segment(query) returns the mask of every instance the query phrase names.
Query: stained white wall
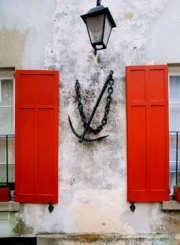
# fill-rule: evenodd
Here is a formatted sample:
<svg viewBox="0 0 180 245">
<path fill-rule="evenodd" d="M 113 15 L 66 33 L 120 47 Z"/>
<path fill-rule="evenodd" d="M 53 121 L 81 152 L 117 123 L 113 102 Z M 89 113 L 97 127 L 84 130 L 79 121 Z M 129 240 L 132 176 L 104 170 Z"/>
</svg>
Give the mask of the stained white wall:
<svg viewBox="0 0 180 245">
<path fill-rule="evenodd" d="M 134 214 L 130 211 L 126 196 L 126 169 L 126 127 L 125 98 L 125 65 L 154 64 L 176 62 L 180 62 L 179 50 L 180 34 L 178 10 L 180 6 L 179 0 L 161 0 L 141 1 L 122 0 L 118 1 L 102 0 L 103 5 L 109 7 L 117 26 L 113 29 L 107 49 L 101 51 L 95 56 L 89 41 L 85 25 L 80 16 L 96 5 L 96 0 L 35 0 L 31 1 L 17 0 L 1 0 L 0 5 L 0 66 L 13 66 L 24 69 L 55 69 L 60 71 L 60 104 L 59 127 L 59 201 L 54 210 L 50 215 L 47 205 L 37 205 L 27 204 L 21 205 L 21 212 L 9 214 L 10 235 L 29 235 L 33 236 L 38 233 L 116 233 L 125 234 L 148 233 L 177 233 L 180 222 L 180 216 L 172 213 L 166 213 L 161 210 L 161 203 L 137 203 Z M 88 116 L 91 111 L 106 78 L 112 68 L 115 80 L 113 98 L 108 122 L 100 136 L 109 134 L 108 138 L 100 142 L 80 144 L 71 131 L 68 121 L 69 114 L 77 132 L 81 133 L 83 129 L 76 104 L 74 85 L 77 78 L 81 84 L 83 101 Z M 103 116 L 105 98 L 103 98 L 94 122 L 97 126 Z"/>
<path fill-rule="evenodd" d="M 151 24 L 150 33 L 148 43 L 148 50 L 149 56 L 153 59 L 155 63 L 179 63 L 180 61 L 180 48 L 179 44 L 180 36 L 180 18 L 179 13 L 180 5 L 180 1 L 176 0 L 171 0 L 173 1 L 168 1 L 163 12 L 160 15 L 158 19 Z"/>
<path fill-rule="evenodd" d="M 6 1 L 2 0 L 0 3 L 0 45 L 1 49 L 0 56 L 0 67 L 12 66 L 16 66 L 16 68 L 31 69 L 37 69 L 42 67 L 44 59 L 44 51 L 46 46 L 50 41 L 52 37 L 53 23 L 53 15 L 55 10 L 56 2 L 55 0 L 47 1 L 49 0 L 40 1 L 34 0 L 30 1 L 26 1 L 20 0 L 21 1 L 14 0 Z"/>
</svg>

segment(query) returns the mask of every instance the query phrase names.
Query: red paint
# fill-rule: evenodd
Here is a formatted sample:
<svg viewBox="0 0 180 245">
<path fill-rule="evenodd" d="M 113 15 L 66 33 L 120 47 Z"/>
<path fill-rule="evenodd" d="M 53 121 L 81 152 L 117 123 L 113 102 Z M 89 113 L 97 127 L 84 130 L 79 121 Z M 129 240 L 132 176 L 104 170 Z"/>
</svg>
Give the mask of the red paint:
<svg viewBox="0 0 180 245">
<path fill-rule="evenodd" d="M 168 105 L 168 69 L 166 65 L 157 65 L 155 66 L 132 66 L 126 67 L 126 78 L 127 128 L 127 166 L 128 174 L 127 172 L 128 188 L 128 202 L 148 202 L 169 200 L 169 148 Z"/>
<path fill-rule="evenodd" d="M 0 202 L 5 202 L 10 201 L 10 187 L 0 187 Z"/>
<path fill-rule="evenodd" d="M 15 173 L 16 191 L 15 200 L 20 202 L 41 203 L 58 203 L 58 91 L 59 85 L 58 87 L 59 80 L 58 71 L 43 71 L 17 70 L 15 75 L 16 79 L 16 98 L 15 102 L 16 106 L 15 117 Z"/>
<path fill-rule="evenodd" d="M 174 186 L 173 189 L 173 199 L 179 202 L 180 202 L 180 187 Z"/>
</svg>

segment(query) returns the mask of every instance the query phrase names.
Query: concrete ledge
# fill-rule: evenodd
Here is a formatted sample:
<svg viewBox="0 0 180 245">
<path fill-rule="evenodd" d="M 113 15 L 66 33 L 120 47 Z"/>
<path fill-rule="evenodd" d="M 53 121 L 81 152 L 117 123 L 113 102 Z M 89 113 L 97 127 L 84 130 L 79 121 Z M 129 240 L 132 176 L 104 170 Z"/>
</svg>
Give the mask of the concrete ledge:
<svg viewBox="0 0 180 245">
<path fill-rule="evenodd" d="M 15 211 L 20 211 L 20 203 L 18 202 L 11 201 L 7 202 L 0 202 L 0 212 L 4 212 Z"/>
<path fill-rule="evenodd" d="M 50 245 L 48 244 L 55 245 L 76 245 L 87 244 L 92 245 L 96 244 L 99 245 L 110 244 L 114 245 L 135 244 L 142 245 L 147 244 L 155 244 L 172 245 L 179 244 L 179 242 L 180 234 L 137 234 L 124 236 L 119 234 L 103 234 L 105 235 L 99 234 L 51 234 L 38 234 L 37 237 L 37 245 Z"/>
<path fill-rule="evenodd" d="M 180 210 L 180 202 L 178 202 L 174 200 L 169 200 L 171 201 L 166 201 L 162 202 L 162 210 Z"/>
</svg>

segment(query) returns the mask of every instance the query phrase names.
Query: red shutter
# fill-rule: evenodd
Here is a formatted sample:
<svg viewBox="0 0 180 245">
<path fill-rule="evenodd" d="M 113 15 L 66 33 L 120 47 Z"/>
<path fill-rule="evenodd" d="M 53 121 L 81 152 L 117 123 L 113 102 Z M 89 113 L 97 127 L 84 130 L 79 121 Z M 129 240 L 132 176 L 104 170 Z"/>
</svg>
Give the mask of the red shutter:
<svg viewBox="0 0 180 245">
<path fill-rule="evenodd" d="M 148 202 L 169 200 L 169 143 L 168 110 L 168 69 L 166 65 L 157 65 L 155 66 L 134 66 L 126 67 L 126 75 L 127 113 L 127 142 L 128 192 L 128 202 Z"/>
<path fill-rule="evenodd" d="M 41 203 L 58 203 L 58 80 L 59 82 L 58 71 L 42 71 L 16 70 L 16 88 L 15 103 L 16 107 L 15 112 L 15 200 L 20 202 Z"/>
</svg>

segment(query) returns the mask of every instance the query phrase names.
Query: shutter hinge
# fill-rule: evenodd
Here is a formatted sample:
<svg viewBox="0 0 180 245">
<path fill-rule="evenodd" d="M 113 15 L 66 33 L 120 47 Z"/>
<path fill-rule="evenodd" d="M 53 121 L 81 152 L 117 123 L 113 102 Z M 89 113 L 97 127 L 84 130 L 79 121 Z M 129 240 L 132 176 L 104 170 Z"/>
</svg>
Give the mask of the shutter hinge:
<svg viewBox="0 0 180 245">
<path fill-rule="evenodd" d="M 54 210 L 54 205 L 53 207 L 52 203 L 49 203 L 49 205 L 48 209 L 50 213 Z"/>
<path fill-rule="evenodd" d="M 135 206 L 135 202 L 131 202 L 131 203 L 130 207 L 129 207 L 132 212 L 134 212 L 136 208 Z"/>
</svg>

